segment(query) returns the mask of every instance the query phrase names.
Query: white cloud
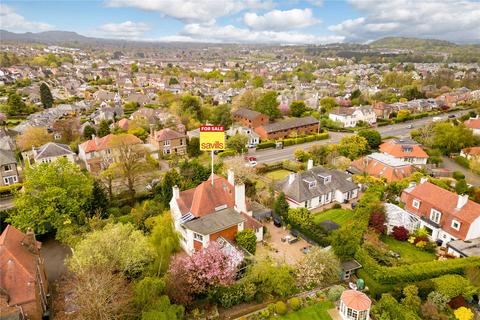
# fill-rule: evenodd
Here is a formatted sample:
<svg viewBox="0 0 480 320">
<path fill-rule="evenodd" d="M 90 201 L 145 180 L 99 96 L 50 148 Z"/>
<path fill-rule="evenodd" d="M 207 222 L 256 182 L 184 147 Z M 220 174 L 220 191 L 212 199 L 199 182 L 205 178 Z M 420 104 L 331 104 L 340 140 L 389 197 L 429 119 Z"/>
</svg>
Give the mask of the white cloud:
<svg viewBox="0 0 480 320">
<path fill-rule="evenodd" d="M 106 5 L 110 7 L 133 7 L 148 11 L 154 11 L 159 12 L 166 16 L 180 20 L 189 23 L 201 23 L 212 22 L 216 18 L 228 15 L 247 9 L 271 9 L 275 3 L 271 0 L 184 0 L 105 0 Z"/>
<path fill-rule="evenodd" d="M 476 42 L 480 41 L 480 2 L 464 0 L 446 0 L 442 1 L 428 0 L 391 0 L 387 1 L 367 0 L 349 0 L 349 3 L 364 15 L 359 18 L 346 20 L 336 25 L 329 26 L 329 30 L 343 36 L 350 41 L 366 41 L 388 36 L 406 36 L 434 38 L 453 41 Z"/>
<path fill-rule="evenodd" d="M 192 23 L 185 26 L 179 36 L 172 36 L 164 37 L 158 40 L 165 41 L 187 41 L 225 43 L 258 43 L 281 44 L 320 44 L 327 43 L 342 42 L 344 38 L 341 36 L 328 36 L 324 37 L 295 32 L 275 31 L 257 31 L 245 28 L 240 28 L 230 25 L 223 26 Z"/>
<path fill-rule="evenodd" d="M 306 1 L 312 5 L 320 7 L 323 6 L 324 2 L 323 0 L 308 0 Z"/>
<path fill-rule="evenodd" d="M 0 4 L 0 29 L 6 29 L 10 31 L 42 31 L 54 28 L 52 25 L 46 23 L 40 22 L 29 21 L 24 17 L 15 12 L 14 8 L 10 6 L 4 4 Z"/>
<path fill-rule="evenodd" d="M 320 22 L 313 17 L 312 9 L 306 8 L 304 9 L 295 9 L 282 11 L 280 10 L 276 10 L 270 11 L 263 15 L 258 15 L 252 12 L 245 13 L 244 18 L 244 23 L 249 27 L 255 30 L 271 30 L 275 31 L 286 30 L 297 28 L 301 28 L 313 25 Z"/>
<path fill-rule="evenodd" d="M 150 27 L 146 24 L 142 22 L 126 21 L 122 23 L 109 23 L 102 25 L 99 29 L 101 35 L 107 37 L 127 39 L 132 38 L 134 39 L 141 38 L 145 32 L 150 30 Z"/>
</svg>

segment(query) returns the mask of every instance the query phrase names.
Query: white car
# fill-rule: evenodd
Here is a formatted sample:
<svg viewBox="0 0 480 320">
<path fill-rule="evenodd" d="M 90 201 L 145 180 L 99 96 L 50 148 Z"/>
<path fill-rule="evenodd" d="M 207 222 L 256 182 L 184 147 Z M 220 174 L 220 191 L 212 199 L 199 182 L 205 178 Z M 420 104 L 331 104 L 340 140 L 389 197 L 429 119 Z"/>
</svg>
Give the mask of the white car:
<svg viewBox="0 0 480 320">
<path fill-rule="evenodd" d="M 248 167 L 255 167 L 257 165 L 257 161 L 255 160 L 251 160 L 247 161 L 245 165 Z"/>
</svg>

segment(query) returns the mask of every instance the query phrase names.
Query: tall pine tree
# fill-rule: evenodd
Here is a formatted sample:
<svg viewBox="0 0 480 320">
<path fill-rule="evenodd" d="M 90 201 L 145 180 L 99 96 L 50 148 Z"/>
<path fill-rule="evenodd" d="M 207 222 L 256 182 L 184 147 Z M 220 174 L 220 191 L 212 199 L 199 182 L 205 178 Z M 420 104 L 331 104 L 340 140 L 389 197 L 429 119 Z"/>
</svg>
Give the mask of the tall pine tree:
<svg viewBox="0 0 480 320">
<path fill-rule="evenodd" d="M 47 84 L 46 83 L 42 83 L 40 86 L 40 93 L 41 101 L 45 109 L 46 108 L 51 108 L 53 105 L 53 97 L 49 88 Z"/>
</svg>

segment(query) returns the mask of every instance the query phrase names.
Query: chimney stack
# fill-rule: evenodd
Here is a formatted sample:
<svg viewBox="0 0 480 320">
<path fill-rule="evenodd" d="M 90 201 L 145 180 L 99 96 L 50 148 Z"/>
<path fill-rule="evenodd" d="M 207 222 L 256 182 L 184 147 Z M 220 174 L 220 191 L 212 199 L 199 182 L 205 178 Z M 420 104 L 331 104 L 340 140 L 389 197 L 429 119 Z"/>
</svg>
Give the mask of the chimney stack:
<svg viewBox="0 0 480 320">
<path fill-rule="evenodd" d="M 289 185 L 292 184 L 295 179 L 296 175 L 295 173 L 290 173 L 288 179 L 288 183 Z"/>
<path fill-rule="evenodd" d="M 469 200 L 468 195 L 464 194 L 465 195 L 458 195 L 457 203 L 456 208 L 458 210 L 462 208 L 467 204 L 468 200 Z"/>
<path fill-rule="evenodd" d="M 235 210 L 240 213 L 247 213 L 246 203 L 245 190 L 245 184 L 235 184 Z"/>
<path fill-rule="evenodd" d="M 227 179 L 230 185 L 231 184 L 233 186 L 235 185 L 234 174 L 233 170 L 229 169 L 228 168 L 227 175 Z"/>
<path fill-rule="evenodd" d="M 312 159 L 308 159 L 307 164 L 307 170 L 311 170 L 313 167 L 313 161 Z"/>
<path fill-rule="evenodd" d="M 24 237 L 21 242 L 22 246 L 25 246 L 31 253 L 38 254 L 38 250 L 36 238 L 32 228 L 28 228 L 27 232 L 26 232 Z"/>
<path fill-rule="evenodd" d="M 424 177 L 423 176 L 420 180 L 420 184 L 422 184 L 429 181 L 428 180 L 428 179 Z"/>
<path fill-rule="evenodd" d="M 173 191 L 173 195 L 174 199 L 178 199 L 179 197 L 179 188 L 176 184 L 172 189 Z"/>
</svg>

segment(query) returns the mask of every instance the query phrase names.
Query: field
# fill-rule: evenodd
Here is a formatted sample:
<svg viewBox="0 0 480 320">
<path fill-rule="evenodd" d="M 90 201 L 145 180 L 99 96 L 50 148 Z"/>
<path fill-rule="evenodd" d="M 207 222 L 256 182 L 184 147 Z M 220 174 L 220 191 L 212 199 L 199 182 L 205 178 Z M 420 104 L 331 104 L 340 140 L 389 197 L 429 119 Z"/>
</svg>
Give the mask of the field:
<svg viewBox="0 0 480 320">
<path fill-rule="evenodd" d="M 320 302 L 316 304 L 299 310 L 295 312 L 288 313 L 288 314 L 277 318 L 279 319 L 288 320 L 302 320 L 306 319 L 313 320 L 330 320 L 332 319 L 326 311 L 335 307 L 333 303 L 329 301 L 325 302 Z"/>
<path fill-rule="evenodd" d="M 292 172 L 284 169 L 279 169 L 266 173 L 265 175 L 266 177 L 272 180 L 280 180 L 285 178 Z"/>
<path fill-rule="evenodd" d="M 353 218 L 353 212 L 352 210 L 342 209 L 331 209 L 324 212 L 315 214 L 314 218 L 314 222 L 317 223 L 317 224 L 327 220 L 331 220 L 340 225 L 344 225 L 347 221 L 351 221 Z"/>
<path fill-rule="evenodd" d="M 408 264 L 431 261 L 436 259 L 436 255 L 433 253 L 424 251 L 416 247 L 408 242 L 399 241 L 391 237 L 383 236 L 382 241 L 387 244 L 390 249 L 400 254 L 400 258 L 403 264 Z"/>
</svg>

